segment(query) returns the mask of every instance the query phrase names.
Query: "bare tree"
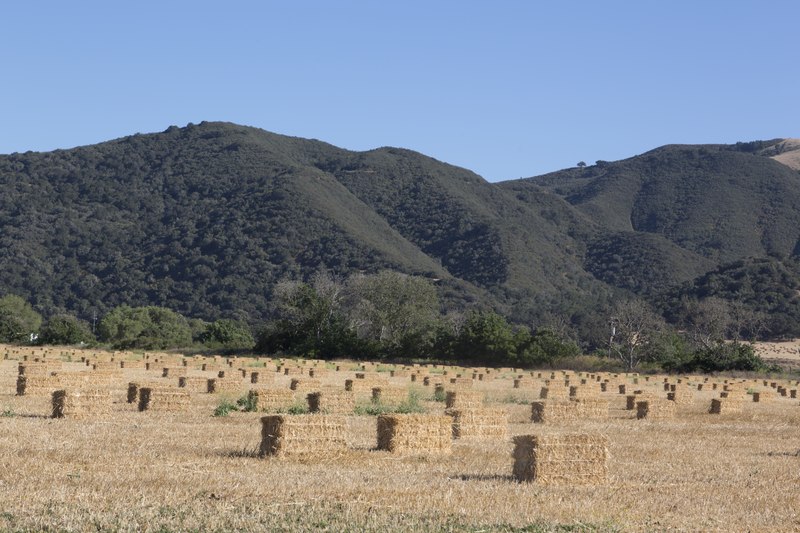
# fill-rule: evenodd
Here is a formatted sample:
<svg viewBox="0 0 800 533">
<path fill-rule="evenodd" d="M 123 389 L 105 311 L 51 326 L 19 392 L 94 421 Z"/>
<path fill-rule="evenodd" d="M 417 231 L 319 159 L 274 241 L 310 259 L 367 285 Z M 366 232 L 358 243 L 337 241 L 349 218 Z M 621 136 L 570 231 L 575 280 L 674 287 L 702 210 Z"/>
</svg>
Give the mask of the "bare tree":
<svg viewBox="0 0 800 533">
<path fill-rule="evenodd" d="M 653 346 L 656 335 L 661 332 L 664 323 L 647 304 L 640 300 L 629 300 L 617 304 L 609 321 L 610 333 L 608 344 L 609 354 L 623 362 L 628 371 L 632 370 L 645 360 L 652 358 Z"/>
</svg>

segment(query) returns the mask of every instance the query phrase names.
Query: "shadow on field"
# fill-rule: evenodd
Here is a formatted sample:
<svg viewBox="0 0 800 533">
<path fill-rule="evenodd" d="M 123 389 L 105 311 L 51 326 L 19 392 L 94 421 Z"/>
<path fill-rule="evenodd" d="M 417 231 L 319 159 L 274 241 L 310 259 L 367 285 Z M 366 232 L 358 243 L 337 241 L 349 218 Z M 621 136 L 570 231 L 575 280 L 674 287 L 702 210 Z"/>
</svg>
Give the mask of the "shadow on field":
<svg viewBox="0 0 800 533">
<path fill-rule="evenodd" d="M 222 457 L 229 458 L 260 458 L 260 453 L 258 449 L 248 449 L 244 449 L 232 450 L 224 450 L 217 453 L 217 455 Z"/>
<path fill-rule="evenodd" d="M 796 451 L 790 451 L 768 452 L 763 455 L 770 457 L 778 456 L 793 457 L 800 457 L 800 449 Z"/>
<path fill-rule="evenodd" d="M 503 474 L 461 474 L 451 476 L 447 479 L 455 480 L 470 481 L 515 481 L 515 476 Z"/>
</svg>

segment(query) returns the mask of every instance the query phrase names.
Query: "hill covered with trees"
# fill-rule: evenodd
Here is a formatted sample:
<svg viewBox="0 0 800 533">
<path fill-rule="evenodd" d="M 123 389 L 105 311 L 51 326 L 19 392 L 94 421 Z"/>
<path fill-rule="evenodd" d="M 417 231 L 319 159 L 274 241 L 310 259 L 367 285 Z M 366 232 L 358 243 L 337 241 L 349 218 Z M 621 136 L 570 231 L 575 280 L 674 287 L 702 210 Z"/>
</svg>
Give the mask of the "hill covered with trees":
<svg viewBox="0 0 800 533">
<path fill-rule="evenodd" d="M 785 315 L 782 326 L 763 329 L 773 335 L 799 334 L 789 292 L 786 305 L 768 305 L 752 297 L 744 285 L 728 284 L 725 289 L 706 289 L 715 275 L 734 276 L 737 266 L 769 261 L 784 265 L 788 277 L 796 274 L 790 263 L 800 250 L 800 173 L 775 159 L 783 140 L 728 145 L 668 146 L 619 162 L 599 162 L 543 176 L 493 184 L 472 172 L 405 149 L 381 148 L 365 152 L 351 152 L 319 141 L 288 137 L 230 123 L 204 123 L 72 149 L 0 155 L 0 295 L 16 294 L 47 318 L 67 313 L 88 321 L 120 306 L 168 308 L 185 316 L 212 322 L 222 319 L 255 325 L 281 316 L 276 291 L 283 281 L 306 282 L 321 272 L 343 279 L 392 271 L 427 279 L 436 289 L 440 314 L 496 311 L 514 323 L 562 329 L 581 339 L 604 334 L 613 305 L 621 300 L 644 299 L 673 321 L 680 320 L 676 302 L 703 299 L 705 294 L 743 305 L 754 312 Z M 783 285 L 786 278 L 761 276 L 763 283 Z"/>
</svg>

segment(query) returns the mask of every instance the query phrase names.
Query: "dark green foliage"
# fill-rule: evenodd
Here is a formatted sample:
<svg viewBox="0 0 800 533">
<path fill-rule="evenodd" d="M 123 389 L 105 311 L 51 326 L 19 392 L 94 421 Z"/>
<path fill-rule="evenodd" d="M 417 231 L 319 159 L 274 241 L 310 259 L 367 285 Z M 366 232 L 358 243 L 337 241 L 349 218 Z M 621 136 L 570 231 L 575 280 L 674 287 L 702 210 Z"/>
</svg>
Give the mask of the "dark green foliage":
<svg viewBox="0 0 800 533">
<path fill-rule="evenodd" d="M 528 341 L 523 343 L 517 348 L 518 354 L 516 361 L 519 366 L 526 367 L 541 365 L 556 365 L 559 360 L 580 355 L 581 351 L 578 345 L 570 340 L 566 340 L 552 331 L 547 329 L 542 329 L 530 336 Z"/>
<path fill-rule="evenodd" d="M 244 412 L 257 412 L 257 407 L 256 396 L 249 394 L 237 399 L 236 405 Z"/>
<path fill-rule="evenodd" d="M 469 314 L 460 333 L 455 338 L 452 345 L 452 356 L 475 361 L 494 361 L 501 362 L 512 361 L 516 358 L 519 345 L 518 334 L 509 322 L 502 316 L 494 312 L 474 311 Z"/>
<path fill-rule="evenodd" d="M 106 315 L 99 324 L 98 331 L 101 340 L 110 344 L 115 348 L 122 349 L 140 348 L 145 349 L 164 349 L 190 346 L 192 342 L 191 332 L 188 322 L 183 316 L 168 309 L 159 307 L 130 307 L 125 304 L 116 308 Z"/>
<path fill-rule="evenodd" d="M 238 411 L 238 405 L 228 400 L 224 399 L 218 405 L 215 409 L 213 413 L 213 417 L 226 417 L 232 412 Z"/>
<path fill-rule="evenodd" d="M 40 330 L 38 341 L 40 344 L 63 345 L 89 344 L 95 342 L 95 337 L 92 333 L 90 327 L 87 323 L 82 321 L 71 315 L 62 314 L 51 317 L 45 321 Z"/>
<path fill-rule="evenodd" d="M 0 342 L 21 343 L 30 342 L 30 335 L 37 333 L 41 325 L 42 319 L 40 315 L 32 308 L 30 304 L 20 297 L 12 294 L 8 294 L 0 298 Z"/>
<path fill-rule="evenodd" d="M 682 356 L 664 360 L 662 364 L 665 370 L 677 372 L 725 372 L 734 370 L 747 371 L 758 371 L 767 368 L 764 362 L 754 351 L 752 345 L 743 343 L 735 342 L 731 343 L 720 343 L 704 348 L 699 349 L 690 354 L 682 354 Z"/>
<path fill-rule="evenodd" d="M 255 344 L 254 338 L 249 326 L 245 323 L 238 321 L 227 319 L 220 319 L 206 326 L 205 330 L 201 336 L 201 342 L 210 347 L 218 347 L 229 350 L 248 350 L 253 348 Z"/>
</svg>

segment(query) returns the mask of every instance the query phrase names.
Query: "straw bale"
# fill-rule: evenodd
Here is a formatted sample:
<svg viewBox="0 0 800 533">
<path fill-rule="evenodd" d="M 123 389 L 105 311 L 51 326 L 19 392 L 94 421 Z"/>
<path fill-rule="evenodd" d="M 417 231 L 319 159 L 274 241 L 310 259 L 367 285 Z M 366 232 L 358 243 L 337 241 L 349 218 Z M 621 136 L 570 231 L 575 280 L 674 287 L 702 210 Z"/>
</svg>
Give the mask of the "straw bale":
<svg viewBox="0 0 800 533">
<path fill-rule="evenodd" d="M 294 404 L 295 398 L 293 391 L 286 389 L 268 389 L 264 390 L 260 389 L 251 389 L 248 394 L 250 400 L 258 412 L 275 412 L 282 411 L 289 408 Z"/>
<path fill-rule="evenodd" d="M 138 360 L 128 360 L 120 362 L 120 368 L 125 369 L 142 369 L 146 367 L 144 361 Z"/>
<path fill-rule="evenodd" d="M 569 399 L 597 398 L 598 395 L 598 391 L 592 387 L 587 385 L 583 386 L 576 386 L 574 385 L 569 387 Z"/>
<path fill-rule="evenodd" d="M 569 389 L 566 387 L 558 385 L 552 386 L 542 387 L 540 391 L 540 399 L 546 400 L 557 399 L 561 399 L 565 400 L 569 398 Z"/>
<path fill-rule="evenodd" d="M 567 400 L 548 400 L 546 401 L 538 401 L 532 402 L 532 407 L 531 420 L 535 423 L 548 423 L 577 420 L 579 416 L 577 403 Z"/>
<path fill-rule="evenodd" d="M 61 369 L 61 364 L 57 365 L 52 362 L 29 362 L 27 361 L 18 363 L 18 374 L 33 377 L 49 376 L 53 372 Z"/>
<path fill-rule="evenodd" d="M 259 452 L 263 456 L 281 456 L 328 453 L 345 451 L 347 447 L 345 436 L 345 417 L 314 414 L 308 415 L 273 415 L 262 417 L 262 438 Z"/>
<path fill-rule="evenodd" d="M 763 391 L 758 391 L 753 393 L 752 397 L 752 401 L 757 403 L 761 403 L 768 402 L 774 399 L 774 393 L 771 391 L 761 390 Z"/>
<path fill-rule="evenodd" d="M 423 379 L 423 385 L 426 386 L 443 384 L 445 379 L 441 376 L 425 376 Z"/>
<path fill-rule="evenodd" d="M 671 419 L 675 417 L 676 406 L 676 402 L 657 398 L 650 398 L 643 400 L 636 401 L 637 415 L 637 419 L 659 420 L 662 419 Z"/>
<path fill-rule="evenodd" d="M 238 392 L 245 388 L 246 385 L 241 378 L 213 378 L 211 379 L 207 379 L 207 392 L 211 394 L 229 392 Z"/>
<path fill-rule="evenodd" d="M 110 414 L 112 406 L 112 398 L 109 389 L 82 389 L 70 390 L 60 389 L 52 393 L 52 418 L 90 418 Z"/>
<path fill-rule="evenodd" d="M 789 392 L 789 397 L 793 399 L 796 399 L 797 397 L 797 389 L 790 389 Z"/>
<path fill-rule="evenodd" d="M 92 366 L 92 370 L 116 370 L 121 368 L 120 363 L 113 361 L 96 361 Z"/>
<path fill-rule="evenodd" d="M 209 392 L 209 379 L 204 377 L 190 376 L 183 376 L 178 378 L 178 387 L 197 393 L 204 393 Z"/>
<path fill-rule="evenodd" d="M 560 435 L 523 435 L 514 437 L 513 441 L 515 446 L 513 454 L 514 461 L 513 474 L 517 480 L 524 482 L 534 482 L 542 484 L 587 485 L 602 484 L 608 480 L 608 438 L 600 434 L 562 434 Z"/>
<path fill-rule="evenodd" d="M 137 381 L 128 383 L 126 401 L 127 399 L 127 403 L 138 403 L 139 399 L 139 393 L 141 389 L 147 387 L 151 388 L 163 386 L 164 385 L 159 383 L 153 382 L 144 382 Z"/>
<path fill-rule="evenodd" d="M 391 387 L 383 386 L 372 388 L 372 401 L 384 405 L 396 405 L 407 401 L 409 396 L 409 390 L 404 387 Z"/>
<path fill-rule="evenodd" d="M 407 369 L 396 369 L 390 371 L 390 376 L 393 377 L 408 377 L 410 373 Z"/>
<path fill-rule="evenodd" d="M 300 376 L 307 375 L 307 371 L 305 368 L 296 366 L 294 367 L 283 367 L 283 374 L 287 376 Z"/>
<path fill-rule="evenodd" d="M 50 395 L 54 391 L 60 388 L 60 383 L 57 377 L 53 375 L 37 375 L 39 374 L 29 375 L 21 374 L 17 376 L 16 390 L 16 394 L 20 396 L 26 395 L 33 396 Z"/>
<path fill-rule="evenodd" d="M 451 387 L 458 388 L 470 388 L 473 386 L 473 382 L 472 378 L 468 377 L 456 377 L 449 380 Z"/>
<path fill-rule="evenodd" d="M 314 378 L 318 378 L 329 375 L 329 370 L 326 368 L 313 368 L 308 370 L 309 377 Z"/>
<path fill-rule="evenodd" d="M 467 438 L 482 439 L 490 438 L 505 439 L 508 433 L 508 415 L 504 408 L 473 408 L 471 409 L 447 409 L 444 414 L 453 417 L 452 430 L 453 439 Z"/>
<path fill-rule="evenodd" d="M 290 390 L 297 392 L 315 392 L 320 390 L 321 386 L 320 380 L 312 378 L 292 378 L 290 384 Z"/>
<path fill-rule="evenodd" d="M 648 399 L 655 397 L 651 394 L 640 390 L 636 390 L 632 395 L 626 395 L 626 410 L 631 410 L 636 409 L 636 402 Z"/>
<path fill-rule="evenodd" d="M 377 420 L 377 443 L 379 449 L 401 454 L 406 453 L 418 453 L 447 454 L 451 453 L 452 419 L 448 416 L 423 414 L 391 414 L 389 415 L 380 415 Z"/>
<path fill-rule="evenodd" d="M 572 398 L 571 401 L 577 405 L 577 416 L 582 419 L 601 420 L 607 419 L 609 415 L 609 401 L 604 399 L 587 397 L 585 398 Z"/>
<path fill-rule="evenodd" d="M 138 411 L 176 412 L 184 411 L 188 409 L 190 402 L 190 396 L 187 391 L 174 388 L 146 387 L 139 388 L 139 396 Z"/>
<path fill-rule="evenodd" d="M 352 414 L 355 408 L 356 402 L 355 392 L 338 390 L 327 390 L 312 392 L 307 395 L 307 400 L 310 412 L 314 413 L 333 414 Z"/>
<path fill-rule="evenodd" d="M 712 399 L 709 414 L 728 414 L 741 412 L 743 405 L 743 398 L 739 397 L 726 397 L 728 398 Z"/>
<path fill-rule="evenodd" d="M 528 388 L 532 387 L 538 383 L 534 379 L 524 378 L 517 378 L 513 380 L 513 388 L 517 389 L 524 388 Z"/>
<path fill-rule="evenodd" d="M 447 391 L 446 394 L 445 405 L 447 409 L 470 409 L 483 407 L 485 399 L 485 394 L 481 391 L 456 390 L 452 391 Z"/>
<path fill-rule="evenodd" d="M 694 395 L 692 391 L 687 388 L 679 387 L 670 392 L 667 395 L 667 399 L 674 402 L 678 405 L 691 405 L 694 399 Z"/>
</svg>

